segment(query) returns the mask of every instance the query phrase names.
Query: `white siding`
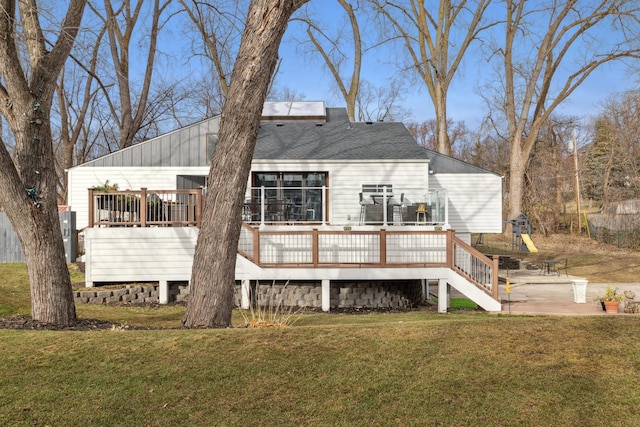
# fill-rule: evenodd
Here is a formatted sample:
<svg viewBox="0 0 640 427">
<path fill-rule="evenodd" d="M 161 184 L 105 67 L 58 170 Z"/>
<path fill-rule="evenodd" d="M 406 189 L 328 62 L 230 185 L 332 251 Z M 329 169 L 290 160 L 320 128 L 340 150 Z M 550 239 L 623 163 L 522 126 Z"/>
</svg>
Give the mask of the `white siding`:
<svg viewBox="0 0 640 427">
<path fill-rule="evenodd" d="M 360 213 L 359 196 L 363 184 L 391 184 L 395 195 L 399 198 L 402 192 L 407 199 L 415 202 L 422 201 L 428 187 L 427 161 L 378 161 L 374 162 L 352 161 L 325 161 L 272 161 L 254 161 L 252 169 L 257 171 L 328 172 L 329 208 L 329 221 L 334 224 L 354 224 L 358 222 Z M 76 212 L 77 230 L 88 226 L 88 188 L 103 184 L 107 179 L 112 185 L 117 183 L 120 190 L 138 190 L 143 187 L 153 190 L 167 190 L 176 189 L 176 175 L 208 175 L 208 167 L 141 167 L 137 168 L 125 167 L 80 167 L 69 170 L 69 179 L 68 202 L 72 210 Z"/>
<path fill-rule="evenodd" d="M 376 162 L 354 161 L 262 161 L 254 161 L 252 169 L 256 171 L 328 172 L 329 220 L 331 224 L 358 224 L 360 209 L 358 196 L 363 184 L 392 184 L 395 196 L 399 198 L 400 193 L 405 193 L 405 202 L 421 202 L 428 189 L 446 189 L 449 201 L 449 224 L 460 233 L 498 233 L 502 231 L 502 178 L 492 174 L 441 174 L 427 175 L 427 161 L 380 161 Z M 69 203 L 77 215 L 77 230 L 86 227 L 88 223 L 88 188 L 103 184 L 107 179 L 111 183 L 117 183 L 120 189 L 139 190 L 142 186 L 152 190 L 167 190 L 176 189 L 176 175 L 208 175 L 208 167 L 164 167 L 142 168 L 118 167 L 82 167 L 69 169 Z"/>
<path fill-rule="evenodd" d="M 443 188 L 447 190 L 449 202 L 449 223 L 456 232 L 465 233 L 500 233 L 502 229 L 502 177 L 492 174 L 435 174 L 430 177 L 431 189 Z"/>
<path fill-rule="evenodd" d="M 88 225 L 88 188 L 103 184 L 108 180 L 110 184 L 118 184 L 118 190 L 138 190 L 143 187 L 152 190 L 171 190 L 176 189 L 176 175 L 207 175 L 209 167 L 140 167 L 136 168 L 126 167 L 78 167 L 69 170 L 68 203 L 76 214 L 76 228 L 80 230 Z"/>
<path fill-rule="evenodd" d="M 194 227 L 166 227 L 162 228 L 94 228 L 85 230 L 86 267 L 86 283 L 99 282 L 158 281 L 164 280 L 175 281 L 190 280 L 195 245 L 197 240 L 198 229 Z"/>
<path fill-rule="evenodd" d="M 254 161 L 252 168 L 256 171 L 328 172 L 329 208 L 329 221 L 333 224 L 357 224 L 360 213 L 359 194 L 363 184 L 392 184 L 393 193 L 398 199 L 401 193 L 405 193 L 405 198 L 414 202 L 422 201 L 428 187 L 428 160 L 405 161 L 392 160 L 388 161 L 289 161 Z"/>
</svg>

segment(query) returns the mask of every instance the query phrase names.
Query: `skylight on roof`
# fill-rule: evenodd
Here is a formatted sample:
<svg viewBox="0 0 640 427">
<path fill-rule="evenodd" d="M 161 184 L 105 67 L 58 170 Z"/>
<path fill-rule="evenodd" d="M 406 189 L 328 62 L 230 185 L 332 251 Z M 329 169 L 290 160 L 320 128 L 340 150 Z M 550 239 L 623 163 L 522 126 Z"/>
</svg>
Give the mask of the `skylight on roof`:
<svg viewBox="0 0 640 427">
<path fill-rule="evenodd" d="M 326 109 L 323 101 L 281 101 L 279 102 L 265 102 L 262 113 L 262 120 L 319 120 L 326 121 Z"/>
</svg>

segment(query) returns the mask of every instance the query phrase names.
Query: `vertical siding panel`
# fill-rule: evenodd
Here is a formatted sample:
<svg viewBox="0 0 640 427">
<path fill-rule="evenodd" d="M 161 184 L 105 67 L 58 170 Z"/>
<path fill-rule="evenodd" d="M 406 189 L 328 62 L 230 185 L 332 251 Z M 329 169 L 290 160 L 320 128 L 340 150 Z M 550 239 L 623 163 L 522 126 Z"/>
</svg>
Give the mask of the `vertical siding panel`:
<svg viewBox="0 0 640 427">
<path fill-rule="evenodd" d="M 171 134 L 171 140 L 169 149 L 170 155 L 170 160 L 169 165 L 175 167 L 180 165 L 178 137 L 179 134 L 173 133 L 175 134 Z"/>
</svg>

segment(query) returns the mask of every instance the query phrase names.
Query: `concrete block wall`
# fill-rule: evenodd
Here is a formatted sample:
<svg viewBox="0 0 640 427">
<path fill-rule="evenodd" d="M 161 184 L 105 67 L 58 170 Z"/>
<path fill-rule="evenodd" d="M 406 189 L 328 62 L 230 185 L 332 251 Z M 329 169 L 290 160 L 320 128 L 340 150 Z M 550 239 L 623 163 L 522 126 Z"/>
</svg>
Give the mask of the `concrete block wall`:
<svg viewBox="0 0 640 427">
<path fill-rule="evenodd" d="M 159 303 L 159 296 L 158 285 L 152 285 L 148 284 L 139 286 L 131 285 L 126 285 L 125 287 L 117 289 L 100 289 L 100 287 L 90 288 L 83 290 L 74 292 L 74 299 L 76 303 L 100 304 L 125 302 L 123 303 Z"/>
<path fill-rule="evenodd" d="M 330 291 L 330 308 L 353 308 L 357 307 L 370 308 L 390 308 L 394 309 L 405 308 L 417 305 L 422 297 L 422 286 L 420 280 L 400 281 L 351 282 L 341 281 L 332 281 Z M 291 282 L 286 284 L 277 282 L 269 284 L 260 284 L 257 293 L 259 303 L 264 306 L 268 305 L 271 301 L 275 302 L 282 301 L 283 305 L 289 307 L 322 308 L 322 294 L 321 283 L 309 282 L 295 283 Z M 240 290 L 238 285 L 236 292 L 236 305 L 240 304 Z"/>
<path fill-rule="evenodd" d="M 352 282 L 338 281 L 332 282 L 330 292 L 331 308 L 390 308 L 394 309 L 407 308 L 415 305 L 421 301 L 421 284 L 419 280 L 399 281 Z M 252 288 L 256 294 L 258 303 L 263 307 L 280 304 L 286 307 L 313 308 L 322 308 L 322 290 L 321 283 L 316 282 L 282 283 L 275 283 L 252 283 Z M 74 296 L 77 303 L 99 304 L 125 302 L 134 303 L 159 303 L 158 285 L 141 285 L 141 286 L 129 285 L 120 289 L 101 289 L 97 287 L 75 292 Z M 169 302 L 186 302 L 189 294 L 189 285 L 184 282 L 169 282 Z M 241 299 L 240 284 L 236 284 L 234 298 L 235 305 L 240 307 Z"/>
</svg>

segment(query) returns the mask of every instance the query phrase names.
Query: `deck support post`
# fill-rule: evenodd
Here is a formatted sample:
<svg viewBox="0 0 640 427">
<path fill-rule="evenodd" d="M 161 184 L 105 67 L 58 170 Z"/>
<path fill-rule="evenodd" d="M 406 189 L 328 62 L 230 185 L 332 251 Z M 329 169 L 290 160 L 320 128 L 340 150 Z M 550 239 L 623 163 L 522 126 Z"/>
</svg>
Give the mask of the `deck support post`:
<svg viewBox="0 0 640 427">
<path fill-rule="evenodd" d="M 169 291 L 168 281 L 164 280 L 165 281 L 159 281 L 159 304 L 165 305 L 168 304 L 169 300 Z"/>
<path fill-rule="evenodd" d="M 450 285 L 448 284 L 446 279 L 439 279 L 438 286 L 438 313 L 447 313 L 449 305 L 450 289 Z"/>
<path fill-rule="evenodd" d="M 330 280 L 326 279 L 323 279 L 322 282 L 322 299 L 321 297 L 322 303 L 322 311 L 327 312 L 331 311 L 330 310 Z"/>
<path fill-rule="evenodd" d="M 248 279 L 242 279 L 241 282 L 241 308 L 245 310 L 249 309 L 250 307 L 250 280 Z"/>
</svg>

